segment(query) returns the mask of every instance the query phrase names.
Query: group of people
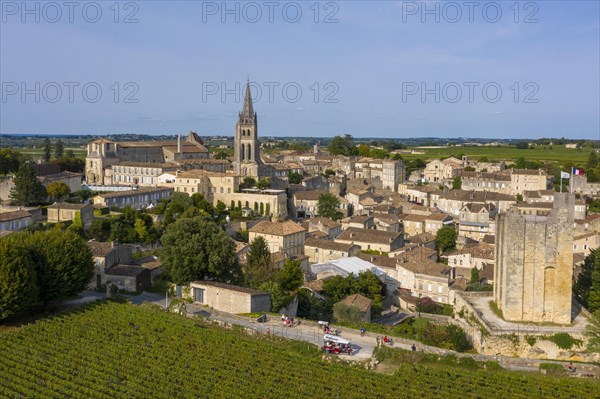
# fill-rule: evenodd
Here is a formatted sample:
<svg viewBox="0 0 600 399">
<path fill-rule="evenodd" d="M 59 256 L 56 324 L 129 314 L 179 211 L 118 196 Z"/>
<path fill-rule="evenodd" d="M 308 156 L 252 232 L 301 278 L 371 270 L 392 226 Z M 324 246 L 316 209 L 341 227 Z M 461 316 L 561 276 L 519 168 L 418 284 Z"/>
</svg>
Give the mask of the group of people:
<svg viewBox="0 0 600 399">
<path fill-rule="evenodd" d="M 282 323 L 287 326 L 289 327 L 293 327 L 295 324 L 294 318 L 293 317 L 289 317 L 284 314 L 282 314 Z"/>
</svg>

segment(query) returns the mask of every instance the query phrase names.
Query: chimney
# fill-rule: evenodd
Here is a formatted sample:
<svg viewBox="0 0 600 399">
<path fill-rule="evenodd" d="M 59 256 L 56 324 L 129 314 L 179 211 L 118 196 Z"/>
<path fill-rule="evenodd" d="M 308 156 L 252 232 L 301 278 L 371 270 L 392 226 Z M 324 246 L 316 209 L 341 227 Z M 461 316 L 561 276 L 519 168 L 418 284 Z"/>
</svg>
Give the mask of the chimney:
<svg viewBox="0 0 600 399">
<path fill-rule="evenodd" d="M 181 135 L 178 135 L 177 144 L 177 151 L 180 155 L 182 152 L 182 139 Z"/>
</svg>

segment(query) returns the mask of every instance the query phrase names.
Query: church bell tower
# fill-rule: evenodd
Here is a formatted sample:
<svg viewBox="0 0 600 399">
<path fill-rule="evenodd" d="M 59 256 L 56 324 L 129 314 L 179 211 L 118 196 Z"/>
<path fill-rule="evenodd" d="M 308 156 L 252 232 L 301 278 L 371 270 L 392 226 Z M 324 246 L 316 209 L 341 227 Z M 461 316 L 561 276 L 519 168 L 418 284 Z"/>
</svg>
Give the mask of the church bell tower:
<svg viewBox="0 0 600 399">
<path fill-rule="evenodd" d="M 260 158 L 260 145 L 257 134 L 257 116 L 253 109 L 253 105 L 250 90 L 250 85 L 248 80 L 246 87 L 243 109 L 239 114 L 235 132 L 234 143 L 234 169 L 237 175 L 244 177 L 249 176 L 259 179 L 262 162 Z"/>
</svg>

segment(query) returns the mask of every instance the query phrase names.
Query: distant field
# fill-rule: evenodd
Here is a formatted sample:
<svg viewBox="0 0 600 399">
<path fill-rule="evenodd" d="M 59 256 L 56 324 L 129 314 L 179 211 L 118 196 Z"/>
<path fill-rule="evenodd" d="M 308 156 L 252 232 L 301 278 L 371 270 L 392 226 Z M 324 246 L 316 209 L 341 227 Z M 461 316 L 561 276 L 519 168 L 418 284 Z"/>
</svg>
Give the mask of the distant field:
<svg viewBox="0 0 600 399">
<path fill-rule="evenodd" d="M 554 145 L 551 149 L 550 146 L 537 146 L 533 149 L 518 149 L 512 146 L 492 147 L 461 147 L 429 148 L 409 148 L 415 151 L 423 152 L 426 154 L 401 154 L 404 159 L 431 158 L 445 156 L 454 156 L 459 157 L 462 153 L 472 158 L 487 157 L 491 160 L 513 160 L 522 157 L 528 160 L 533 160 L 540 161 L 544 160 L 553 161 L 572 161 L 576 163 L 584 163 L 587 159 L 591 149 L 568 149 L 563 146 Z"/>
<path fill-rule="evenodd" d="M 569 378 L 546 377 L 542 375 L 466 368 L 434 364 L 402 363 L 393 375 L 379 374 L 361 367 L 323 360 L 321 351 L 310 344 L 276 338 L 271 340 L 262 334 L 258 339 L 236 329 L 228 330 L 163 311 L 124 304 L 106 303 L 89 307 L 67 315 L 39 321 L 14 331 L 0 332 L 0 349 L 3 359 L 0 363 L 0 398 L 194 398 L 198 397 L 219 398 L 390 398 L 394 397 L 417 398 L 590 398 L 597 395 L 598 382 Z"/>
<path fill-rule="evenodd" d="M 34 160 L 42 159 L 44 150 L 41 148 L 34 148 L 36 149 L 28 148 L 17 148 L 18 151 L 25 155 L 29 156 Z M 65 152 L 69 150 L 73 151 L 76 157 L 81 158 L 85 158 L 87 152 L 85 149 L 77 148 L 65 147 Z M 52 152 L 52 156 L 54 156 L 54 152 Z"/>
</svg>

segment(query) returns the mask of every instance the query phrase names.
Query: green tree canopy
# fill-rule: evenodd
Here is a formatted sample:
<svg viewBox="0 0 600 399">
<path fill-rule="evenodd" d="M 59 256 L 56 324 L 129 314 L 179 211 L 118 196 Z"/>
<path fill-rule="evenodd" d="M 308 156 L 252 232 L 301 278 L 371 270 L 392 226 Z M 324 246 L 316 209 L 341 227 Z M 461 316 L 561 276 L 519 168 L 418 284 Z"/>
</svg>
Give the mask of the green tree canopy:
<svg viewBox="0 0 600 399">
<path fill-rule="evenodd" d="M 302 182 L 303 178 L 302 174 L 296 172 L 290 171 L 288 173 L 288 182 L 291 184 L 299 184 Z"/>
<path fill-rule="evenodd" d="M 58 139 L 55 145 L 55 158 L 62 158 L 64 154 L 64 144 L 61 139 Z"/>
<path fill-rule="evenodd" d="M 59 200 L 65 197 L 70 194 L 70 187 L 66 183 L 58 181 L 49 183 L 46 189 L 49 196 L 55 200 Z"/>
<path fill-rule="evenodd" d="M 272 264 L 271 258 L 271 254 L 266 241 L 262 236 L 258 236 L 250 243 L 246 260 L 246 268 L 245 277 L 246 283 L 249 287 L 256 288 L 260 287 L 265 282 L 273 280 L 275 276 L 275 271 Z"/>
<path fill-rule="evenodd" d="M 25 241 L 25 234 L 14 234 L 0 238 L 0 320 L 21 314 L 25 312 L 33 305 L 37 302 L 38 294 L 35 263 Z"/>
<path fill-rule="evenodd" d="M 318 210 L 319 216 L 327 217 L 333 220 L 340 220 L 343 216 L 342 212 L 339 210 L 340 206 L 339 200 L 337 196 L 331 193 L 324 193 L 319 196 L 318 206 Z"/>
<path fill-rule="evenodd" d="M 590 254 L 586 256 L 582 269 L 578 276 L 573 288 L 573 292 L 579 303 L 592 312 L 600 308 L 600 302 L 598 304 L 596 309 L 596 301 L 600 301 L 600 250 L 598 248 L 591 250 Z"/>
<path fill-rule="evenodd" d="M 355 145 L 353 139 L 351 135 L 346 135 L 343 137 L 339 136 L 335 136 L 330 143 L 328 147 L 328 150 L 331 155 L 338 155 L 353 156 L 358 155 L 358 149 Z"/>
<path fill-rule="evenodd" d="M 280 284 L 282 289 L 287 293 L 292 293 L 297 291 L 304 282 L 304 272 L 302 271 L 301 264 L 300 260 L 296 259 L 287 259 L 284 264 L 281 270 L 278 271 L 277 276 L 277 280 Z"/>
<path fill-rule="evenodd" d="M 36 232 L 28 236 L 27 240 L 28 246 L 36 263 L 37 281 L 39 292 L 39 298 L 45 306 L 52 301 L 59 301 L 74 295 L 85 289 L 90 282 L 93 275 L 93 264 L 91 251 L 82 237 L 70 231 L 53 230 Z"/>
<path fill-rule="evenodd" d="M 460 176 L 458 176 L 454 178 L 452 184 L 452 188 L 456 190 L 460 190 L 462 186 L 462 180 Z"/>
<path fill-rule="evenodd" d="M 49 138 L 45 138 L 44 143 L 44 149 L 43 158 L 46 163 L 50 161 L 51 157 L 52 150 L 52 146 Z"/>
<path fill-rule="evenodd" d="M 586 329 L 585 334 L 588 340 L 587 350 L 594 353 L 600 353 L 600 310 L 596 310 L 591 318 L 589 318 L 589 323 Z"/>
<path fill-rule="evenodd" d="M 10 173 L 14 173 L 18 171 L 21 164 L 24 160 L 23 155 L 19 151 L 9 148 L 2 148 L 0 151 L 0 174 L 5 175 Z"/>
<path fill-rule="evenodd" d="M 271 187 L 271 179 L 268 177 L 262 177 L 264 178 L 260 178 L 256 185 L 257 188 L 262 190 L 267 189 Z"/>
<path fill-rule="evenodd" d="M 439 252 L 442 253 L 448 250 L 455 248 L 456 244 L 457 234 L 455 229 L 449 226 L 445 226 L 438 230 L 436 237 L 436 246 Z"/>
<path fill-rule="evenodd" d="M 241 269 L 236 256 L 234 242 L 228 237 L 226 233 L 213 222 L 201 217 L 196 217 L 191 219 L 180 219 L 168 226 L 161 239 L 163 249 L 161 255 L 164 270 L 174 283 L 184 285 L 195 280 L 202 280 L 207 278 L 226 283 L 236 283 L 240 281 L 241 275 Z"/>
<path fill-rule="evenodd" d="M 13 180 L 14 186 L 11 190 L 9 196 L 13 205 L 33 205 L 44 201 L 47 195 L 45 187 L 38 181 L 32 164 L 28 162 L 23 162 L 16 174 Z"/>
</svg>

